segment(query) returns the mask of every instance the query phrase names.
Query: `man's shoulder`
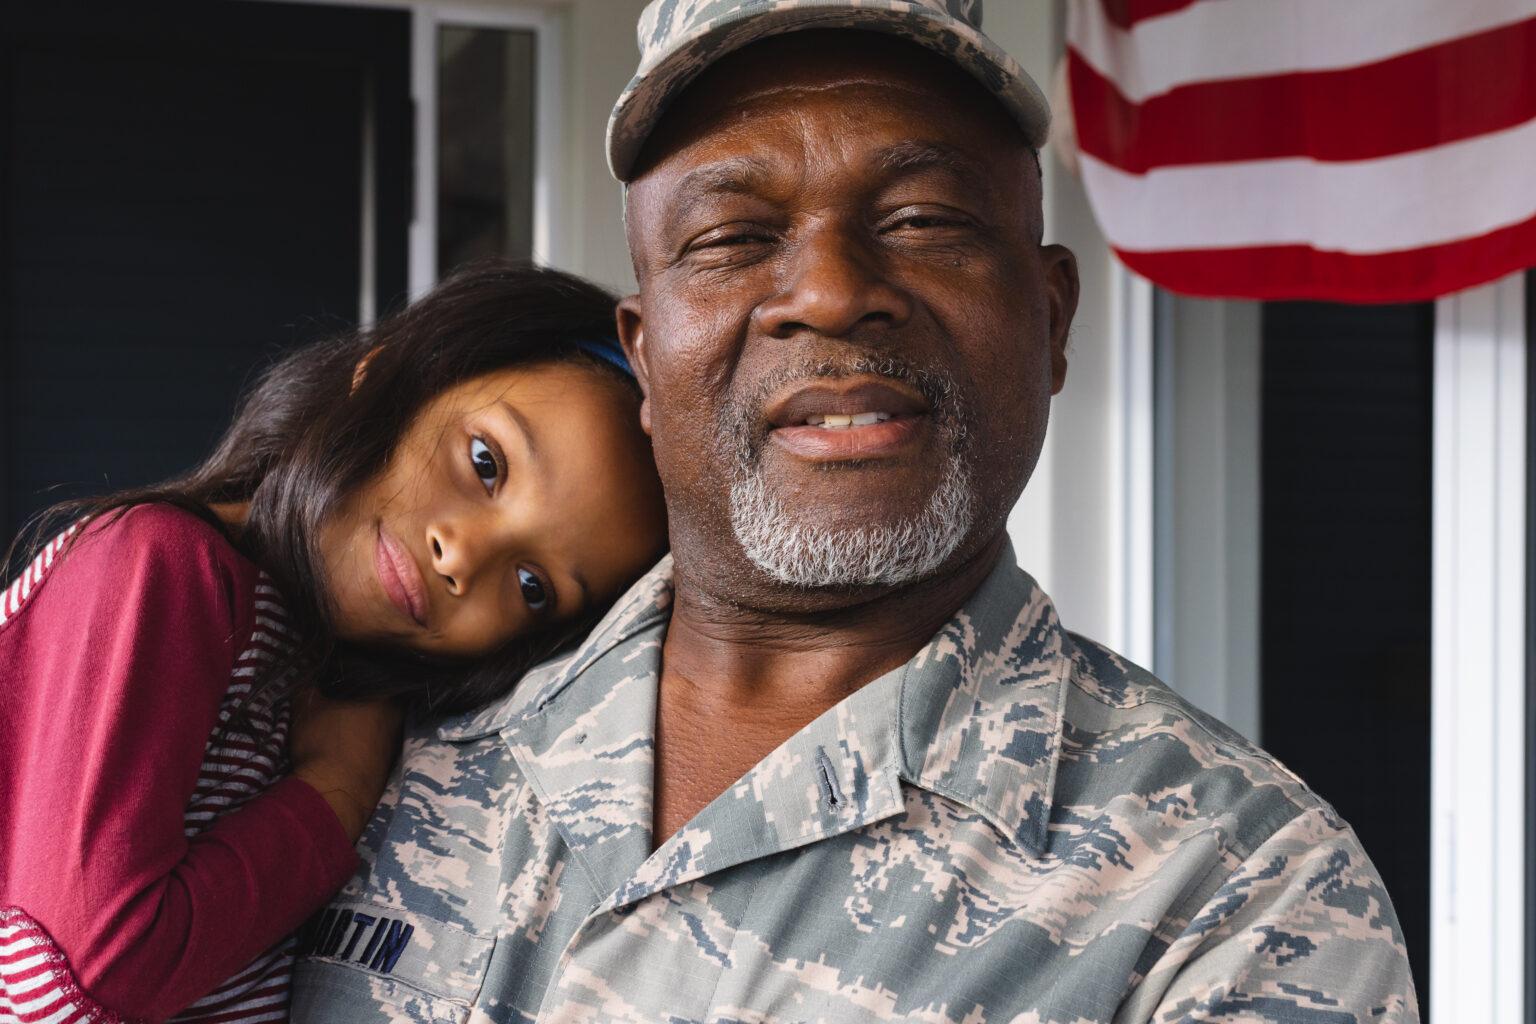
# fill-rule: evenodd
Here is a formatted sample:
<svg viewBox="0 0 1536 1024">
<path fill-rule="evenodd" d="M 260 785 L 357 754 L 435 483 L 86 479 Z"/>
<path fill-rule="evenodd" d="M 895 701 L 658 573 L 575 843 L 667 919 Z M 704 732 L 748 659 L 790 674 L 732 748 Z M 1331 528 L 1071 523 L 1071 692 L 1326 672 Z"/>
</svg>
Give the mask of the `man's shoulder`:
<svg viewBox="0 0 1536 1024">
<path fill-rule="evenodd" d="M 531 814 L 526 782 L 502 737 L 494 733 L 461 740 L 442 739 L 433 723 L 417 722 L 408 727 L 394 776 L 358 842 L 359 869 L 338 896 L 336 905 L 359 903 L 415 914 L 453 928 L 484 934 L 494 927 L 488 914 L 503 876 L 504 845 L 528 831 Z"/>
<path fill-rule="evenodd" d="M 1417 1020 L 1413 987 L 1400 930 L 1387 891 L 1354 831 L 1328 804 L 1275 758 L 1138 667 L 1093 641 L 1070 634 L 1066 644 L 1070 658 L 1052 827 L 1052 849 L 1058 860 L 1097 873 L 1099 902 L 1131 901 L 1153 891 L 1166 911 L 1156 934 L 1158 956 L 1121 1010 L 1127 1019 L 1185 1019 L 1192 1008 L 1217 1004 L 1225 1012 L 1254 1011 L 1254 1020 L 1303 1019 L 1375 1020 L 1406 1024 Z"/>
<path fill-rule="evenodd" d="M 1230 854 L 1243 858 L 1299 816 L 1315 817 L 1343 828 L 1332 808 L 1284 765 L 1252 741 L 1194 705 L 1148 671 L 1093 640 L 1069 632 L 1065 652 L 1070 660 L 1062 721 L 1062 747 L 1057 782 L 1057 803 L 1079 809 L 1097 807 L 1143 820 L 1126 824 L 1186 835 L 1207 831 Z"/>
</svg>

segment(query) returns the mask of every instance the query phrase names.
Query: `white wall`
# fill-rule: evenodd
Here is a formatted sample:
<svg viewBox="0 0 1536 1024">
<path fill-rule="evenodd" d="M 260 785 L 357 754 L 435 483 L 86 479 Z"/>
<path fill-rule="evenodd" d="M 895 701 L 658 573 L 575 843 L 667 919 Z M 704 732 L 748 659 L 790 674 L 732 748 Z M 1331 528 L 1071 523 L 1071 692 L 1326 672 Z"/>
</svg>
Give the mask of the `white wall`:
<svg viewBox="0 0 1536 1024">
<path fill-rule="evenodd" d="M 564 193 L 565 208 L 555 218 L 569 243 L 564 267 L 627 294 L 635 285 L 622 225 L 621 189 L 608 172 L 604 145 L 606 125 L 613 104 L 633 74 L 638 60 L 635 26 L 645 0 L 569 0 L 564 6 L 566 51 L 565 140 L 567 176 Z"/>
<path fill-rule="evenodd" d="M 1158 463 L 1157 655 L 1155 669 L 1191 701 L 1255 741 L 1260 739 L 1260 436 L 1261 304 L 1166 296 L 1161 304 L 1157 400 L 1162 423 Z"/>
<path fill-rule="evenodd" d="M 1009 523 L 1019 560 L 1051 594 L 1066 625 L 1124 651 L 1138 632 L 1122 613 L 1122 591 L 1127 581 L 1123 481 L 1127 470 L 1122 436 L 1125 380 L 1116 294 L 1118 267 L 1092 215 L 1081 181 L 1065 170 L 1048 149 L 1044 152 L 1046 240 L 1066 245 L 1076 253 L 1081 281 L 1081 299 L 1069 343 L 1067 385 L 1054 402 L 1045 450 L 1035 474 Z M 1020 2 L 987 5 L 984 26 L 990 36 L 1019 61 L 1049 95 L 1053 72 L 1063 52 L 1064 3 Z M 1150 651 L 1131 651 L 1133 657 L 1150 662 Z"/>
</svg>

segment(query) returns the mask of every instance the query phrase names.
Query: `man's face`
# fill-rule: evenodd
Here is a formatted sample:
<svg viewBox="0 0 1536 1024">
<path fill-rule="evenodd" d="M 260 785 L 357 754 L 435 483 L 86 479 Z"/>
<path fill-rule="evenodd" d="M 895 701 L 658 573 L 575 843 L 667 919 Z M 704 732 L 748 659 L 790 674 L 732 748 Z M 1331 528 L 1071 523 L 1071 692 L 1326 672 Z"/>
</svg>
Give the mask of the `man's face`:
<svg viewBox="0 0 1536 1024">
<path fill-rule="evenodd" d="M 621 304 L 620 329 L 647 395 L 643 410 L 664 481 L 679 564 L 727 572 L 735 590 L 772 603 L 809 607 L 851 590 L 896 586 L 936 575 L 997 537 L 1039 454 L 1051 397 L 1064 381 L 1066 332 L 1076 301 L 1075 267 L 1066 249 L 1040 246 L 1040 191 L 1036 159 L 1003 109 L 960 71 L 911 45 L 865 32 L 791 34 L 729 56 L 688 89 L 653 138 L 629 194 L 628 227 L 641 292 Z"/>
</svg>

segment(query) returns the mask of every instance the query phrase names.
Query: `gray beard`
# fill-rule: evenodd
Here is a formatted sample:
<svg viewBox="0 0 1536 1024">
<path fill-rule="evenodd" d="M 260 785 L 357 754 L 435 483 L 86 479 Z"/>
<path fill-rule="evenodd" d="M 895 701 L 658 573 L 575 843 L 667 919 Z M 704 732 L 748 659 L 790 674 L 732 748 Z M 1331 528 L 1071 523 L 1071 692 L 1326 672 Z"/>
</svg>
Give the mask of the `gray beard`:
<svg viewBox="0 0 1536 1024">
<path fill-rule="evenodd" d="M 903 585 L 935 574 L 961 544 L 974 522 L 974 512 L 969 471 L 958 454 L 951 453 L 941 475 L 943 482 L 932 494 L 924 510 L 902 522 L 855 526 L 822 526 L 802 523 L 796 513 L 766 491 L 760 465 L 745 466 L 729 492 L 732 529 L 750 562 L 780 584 L 813 589 Z"/>
</svg>

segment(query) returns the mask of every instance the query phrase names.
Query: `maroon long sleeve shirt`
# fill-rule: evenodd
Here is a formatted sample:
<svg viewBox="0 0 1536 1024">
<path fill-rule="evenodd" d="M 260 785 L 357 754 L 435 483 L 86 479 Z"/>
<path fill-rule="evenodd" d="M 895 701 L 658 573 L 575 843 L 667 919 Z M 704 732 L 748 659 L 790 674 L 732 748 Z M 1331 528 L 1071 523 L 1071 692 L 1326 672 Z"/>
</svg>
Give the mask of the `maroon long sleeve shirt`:
<svg viewBox="0 0 1536 1024">
<path fill-rule="evenodd" d="M 37 1002 L 45 969 L 62 1008 L 73 999 L 84 1019 L 168 1019 L 234 977 L 245 982 L 221 1007 L 240 1020 L 241 998 L 286 999 L 286 962 L 259 958 L 327 900 L 356 866 L 352 846 L 333 812 L 309 784 L 282 776 L 287 704 L 255 707 L 255 736 L 232 735 L 220 723 L 283 644 L 286 622 L 271 583 L 216 530 L 196 517 L 166 505 L 136 506 L 117 520 L 87 526 L 67 544 L 53 543 L 0 596 L 0 911 L 0 1000 Z"/>
</svg>

